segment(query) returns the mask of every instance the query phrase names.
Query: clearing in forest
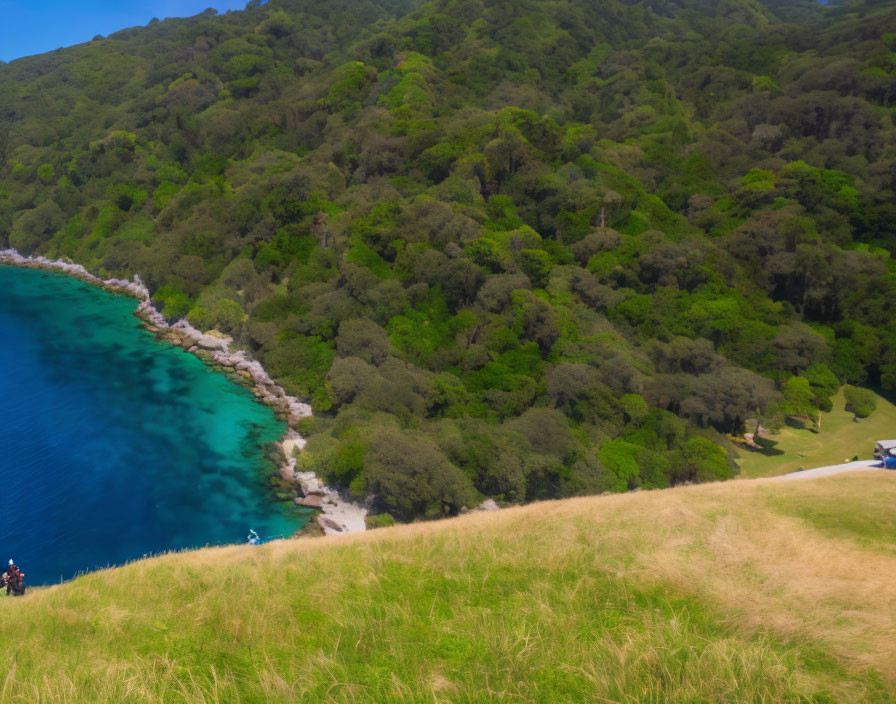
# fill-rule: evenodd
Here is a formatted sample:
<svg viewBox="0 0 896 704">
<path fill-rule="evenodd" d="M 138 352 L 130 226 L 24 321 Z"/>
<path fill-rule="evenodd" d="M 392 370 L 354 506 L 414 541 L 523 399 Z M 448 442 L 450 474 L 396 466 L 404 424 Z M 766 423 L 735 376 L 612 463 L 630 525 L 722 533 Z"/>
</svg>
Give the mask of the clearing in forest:
<svg viewBox="0 0 896 704">
<path fill-rule="evenodd" d="M 896 437 L 896 406 L 877 394 L 876 399 L 876 410 L 867 418 L 854 422 L 854 414 L 845 409 L 846 405 L 843 388 L 832 398 L 833 408 L 831 412 L 822 414 L 821 431 L 817 433 L 805 428 L 786 426 L 774 437 L 775 445 L 765 452 L 740 450 L 737 461 L 741 469 L 741 478 L 753 478 L 777 476 L 799 470 L 838 464 L 852 460 L 856 456 L 860 459 L 871 459 L 876 440 Z"/>
</svg>

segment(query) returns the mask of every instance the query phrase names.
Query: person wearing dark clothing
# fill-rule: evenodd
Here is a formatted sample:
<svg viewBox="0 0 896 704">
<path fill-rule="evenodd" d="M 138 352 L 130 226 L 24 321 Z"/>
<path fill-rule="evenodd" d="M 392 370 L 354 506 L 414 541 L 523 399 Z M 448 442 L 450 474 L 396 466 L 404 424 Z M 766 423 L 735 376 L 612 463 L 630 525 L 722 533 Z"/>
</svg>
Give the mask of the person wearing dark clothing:
<svg viewBox="0 0 896 704">
<path fill-rule="evenodd" d="M 7 595 L 22 596 L 25 592 L 24 582 L 23 579 L 25 575 L 21 571 L 17 565 L 10 558 L 7 569 L 2 576 L 2 582 L 6 585 Z"/>
</svg>

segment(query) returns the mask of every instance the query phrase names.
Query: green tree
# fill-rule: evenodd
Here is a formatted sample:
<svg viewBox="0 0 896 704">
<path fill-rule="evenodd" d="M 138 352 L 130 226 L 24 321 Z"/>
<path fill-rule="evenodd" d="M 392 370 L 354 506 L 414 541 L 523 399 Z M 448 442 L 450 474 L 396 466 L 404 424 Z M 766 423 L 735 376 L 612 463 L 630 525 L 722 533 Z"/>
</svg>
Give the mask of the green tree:
<svg viewBox="0 0 896 704">
<path fill-rule="evenodd" d="M 543 250 L 537 249 L 523 249 L 520 253 L 520 264 L 523 271 L 528 277 L 534 287 L 538 288 L 542 288 L 546 286 L 550 276 L 552 265 L 551 259 L 549 254 Z"/>
<path fill-rule="evenodd" d="M 704 437 L 695 436 L 688 440 L 682 448 L 685 470 L 685 475 L 679 479 L 701 482 L 729 479 L 733 476 L 732 469 L 723 448 Z"/>
<path fill-rule="evenodd" d="M 844 389 L 845 396 L 849 409 L 854 413 L 857 418 L 866 418 L 873 413 L 877 406 L 875 394 L 871 390 L 847 385 Z"/>
<path fill-rule="evenodd" d="M 374 433 L 369 442 L 365 462 L 365 483 L 377 506 L 398 517 L 408 519 L 422 515 L 437 517 L 456 513 L 464 506 L 471 506 L 475 501 L 475 494 L 466 476 L 427 438 L 383 428 Z"/>
<path fill-rule="evenodd" d="M 806 418 L 814 422 L 819 422 L 819 414 L 815 404 L 815 394 L 812 389 L 809 380 L 803 377 L 795 376 L 790 378 L 785 382 L 782 393 L 781 411 L 787 415 Z"/>
<path fill-rule="evenodd" d="M 49 185 L 55 182 L 55 170 L 52 164 L 42 164 L 37 170 L 37 175 L 42 184 Z"/>
</svg>

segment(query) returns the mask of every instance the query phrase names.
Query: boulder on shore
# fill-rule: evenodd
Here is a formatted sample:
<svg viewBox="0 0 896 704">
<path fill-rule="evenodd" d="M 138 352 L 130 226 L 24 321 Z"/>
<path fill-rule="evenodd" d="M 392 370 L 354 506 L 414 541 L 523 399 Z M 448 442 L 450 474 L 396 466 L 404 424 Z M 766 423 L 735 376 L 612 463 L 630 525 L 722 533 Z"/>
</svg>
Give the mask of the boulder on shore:
<svg viewBox="0 0 896 704">
<path fill-rule="evenodd" d="M 332 519 L 325 514 L 320 514 L 317 518 L 318 523 L 324 531 L 325 535 L 341 534 L 345 532 L 344 527 L 335 520 Z"/>
<path fill-rule="evenodd" d="M 317 509 L 322 509 L 326 500 L 322 495 L 315 494 L 304 497 L 295 499 L 295 503 L 300 506 Z"/>
<path fill-rule="evenodd" d="M 322 484 L 316 475 L 312 472 L 303 472 L 301 473 L 297 473 L 297 480 L 302 493 L 307 496 L 313 493 L 316 493 L 322 489 Z"/>
<path fill-rule="evenodd" d="M 283 479 L 290 482 L 297 482 L 297 475 L 295 470 L 296 464 L 296 458 L 290 458 L 285 464 L 280 467 L 280 474 Z"/>
</svg>

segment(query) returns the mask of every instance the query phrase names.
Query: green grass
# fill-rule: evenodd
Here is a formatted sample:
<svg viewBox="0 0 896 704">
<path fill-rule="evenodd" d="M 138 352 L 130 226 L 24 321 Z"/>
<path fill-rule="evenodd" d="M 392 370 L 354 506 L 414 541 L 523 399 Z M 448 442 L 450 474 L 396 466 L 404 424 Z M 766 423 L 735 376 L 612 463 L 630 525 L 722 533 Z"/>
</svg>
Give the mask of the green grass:
<svg viewBox="0 0 896 704">
<path fill-rule="evenodd" d="M 282 541 L 255 548 L 240 546 L 164 556 L 88 575 L 64 585 L 32 590 L 24 599 L 0 598 L 0 694 L 5 702 L 592 702 L 885 702 L 896 696 L 891 606 L 896 600 L 896 556 L 877 547 L 891 538 L 890 512 L 896 498 L 896 475 L 884 472 L 793 483 L 739 482 L 545 503 L 435 523 L 388 528 L 350 537 Z M 849 513 L 862 512 L 861 541 L 852 540 L 830 513 L 840 501 Z M 888 526 L 875 536 L 873 525 Z"/>
<path fill-rule="evenodd" d="M 877 408 L 869 417 L 857 423 L 853 421 L 853 413 L 845 411 L 845 401 L 842 388 L 833 399 L 833 409 L 831 413 L 823 414 L 820 432 L 786 426 L 774 438 L 777 442 L 770 454 L 741 448 L 737 461 L 741 469 L 741 476 L 748 478 L 769 477 L 809 468 L 838 464 L 849 461 L 856 456 L 860 459 L 871 459 L 876 440 L 896 438 L 896 406 L 880 396 L 876 396 Z"/>
<path fill-rule="evenodd" d="M 787 494 L 774 497 L 773 505 L 776 510 L 807 522 L 825 535 L 850 540 L 864 548 L 882 551 L 896 556 L 896 514 L 889 494 L 841 495 L 833 493 L 825 497 Z"/>
</svg>

